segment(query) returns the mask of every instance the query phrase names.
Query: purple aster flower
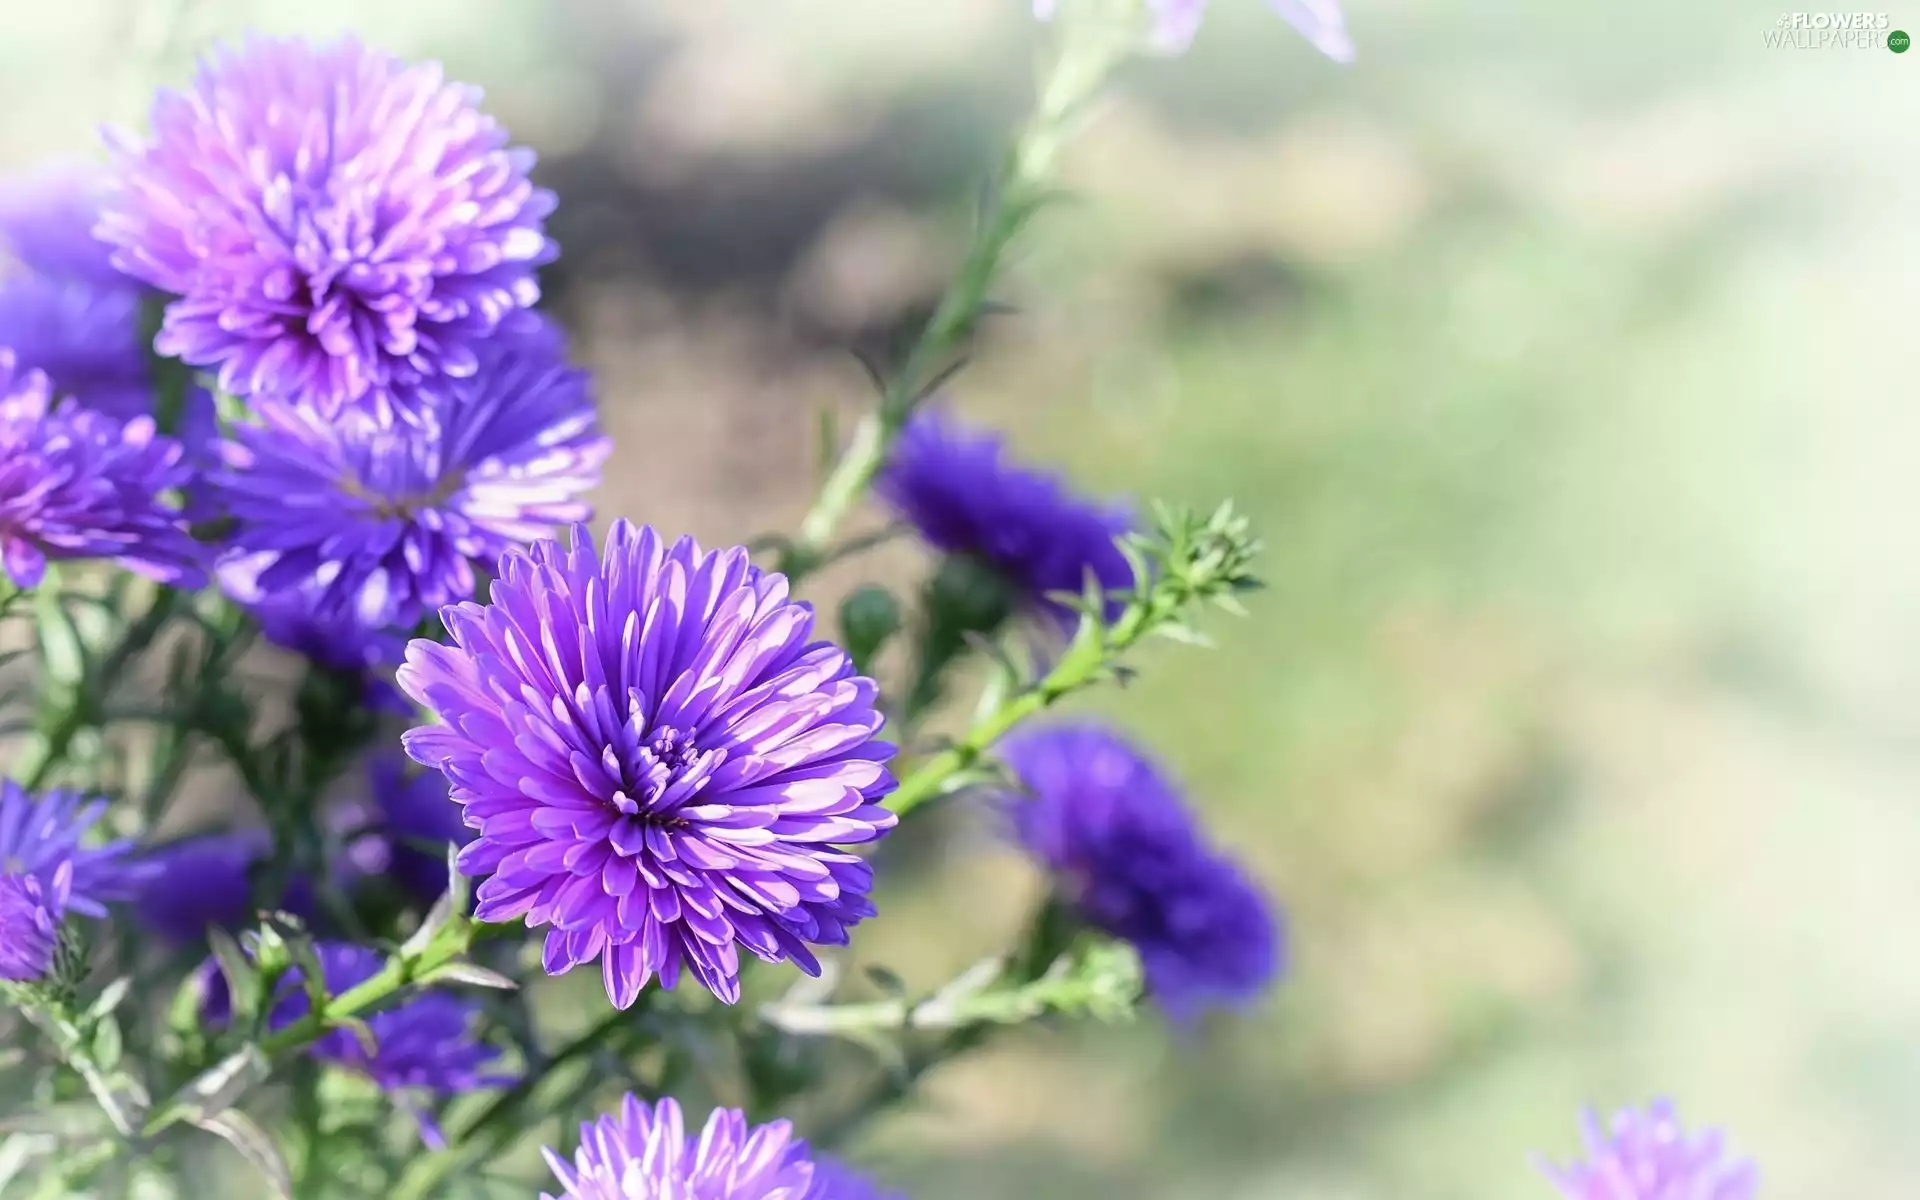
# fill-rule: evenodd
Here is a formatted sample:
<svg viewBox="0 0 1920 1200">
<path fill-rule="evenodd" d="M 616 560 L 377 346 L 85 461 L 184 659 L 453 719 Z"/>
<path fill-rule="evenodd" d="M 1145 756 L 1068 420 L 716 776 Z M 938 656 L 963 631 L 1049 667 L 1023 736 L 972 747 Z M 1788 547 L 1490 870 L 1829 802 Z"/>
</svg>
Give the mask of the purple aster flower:
<svg viewBox="0 0 1920 1200">
<path fill-rule="evenodd" d="M 1268 0 L 1269 5 L 1326 56 L 1338 62 L 1349 63 L 1354 59 L 1354 46 L 1347 32 L 1342 11 L 1336 0 Z M 1154 48 L 1163 53 L 1181 53 L 1189 47 L 1204 20 L 1208 0 L 1148 0 L 1153 26 L 1151 41 Z M 1041 19 L 1052 19 L 1059 7 L 1059 0 L 1035 0 L 1035 12 Z"/>
<path fill-rule="evenodd" d="M 191 477 L 180 442 L 158 435 L 149 416 L 122 421 L 67 400 L 54 405 L 47 376 L 37 371 L 16 372 L 12 353 L 0 349 L 0 563 L 18 586 L 33 587 L 42 579 L 47 559 L 108 558 L 173 586 L 192 588 L 203 582 L 200 548 L 182 525 L 180 512 L 162 494 L 185 485 Z"/>
<path fill-rule="evenodd" d="M 1148 986 L 1161 1006 L 1177 1018 L 1188 1018 L 1210 1005 L 1245 1003 L 1264 993 L 1280 972 L 1283 952 L 1279 920 L 1268 898 L 1232 863 L 1206 845 L 1173 785 L 1153 762 L 1121 736 L 1100 725 L 1085 723 L 1042 727 L 1018 733 L 1004 743 L 1001 755 L 1028 795 L 1013 808 L 1014 823 L 1027 848 L 1053 870 L 1083 920 L 1130 943 L 1139 951 Z"/>
<path fill-rule="evenodd" d="M 258 398 L 260 424 L 243 426 L 223 449 L 223 466 L 208 475 L 213 502 L 236 521 L 228 543 L 261 565 L 253 582 L 264 595 L 302 588 L 316 618 L 373 628 L 410 627 L 428 613 L 475 594 L 475 560 L 490 564 L 509 549 L 591 515 L 581 496 L 596 485 L 611 442 L 600 432 L 584 374 L 566 367 L 556 336 L 543 326 L 536 332 L 499 336 L 480 350 L 481 373 L 455 384 L 430 408 L 431 422 L 413 423 L 354 410 L 330 417 L 305 404 Z"/>
<path fill-rule="evenodd" d="M 789 599 L 786 578 L 753 567 L 744 548 L 707 553 L 688 537 L 668 546 L 651 530 L 618 521 L 598 554 L 585 526 L 574 527 L 571 550 L 549 539 L 504 557 L 487 605 L 464 603 L 442 612 L 452 645 L 415 640 L 398 677 L 401 688 L 443 722 L 404 735 L 410 756 L 447 774 L 467 825 L 481 834 L 459 857 L 461 871 L 479 877 L 477 918 L 549 927 L 543 964 L 552 975 L 600 957 L 605 988 L 616 1007 L 628 1007 L 653 975 L 672 988 L 683 965 L 725 1002 L 738 1000 L 739 950 L 820 970 L 807 944 L 845 945 L 849 927 L 870 914 L 871 868 L 843 846 L 875 841 L 897 820 L 876 802 L 896 786 L 886 767 L 895 747 L 878 740 L 877 689 L 836 645 L 812 640 L 813 609 Z"/>
<path fill-rule="evenodd" d="M 0 873 L 34 877 L 48 896 L 58 896 L 62 907 L 92 918 L 105 916 L 104 902 L 128 900 L 152 873 L 150 868 L 128 856 L 134 845 L 128 840 L 117 840 L 86 848 L 80 843 L 107 808 L 105 800 L 86 801 L 74 793 L 55 789 L 34 797 L 12 780 L 0 780 Z M 67 884 L 57 887 L 55 876 L 64 870 L 69 874 Z"/>
<path fill-rule="evenodd" d="M 258 908 L 277 908 L 309 920 L 317 910 L 312 885 L 301 877 L 290 880 L 283 894 L 254 903 L 252 871 L 271 855 L 271 842 L 263 831 L 249 830 L 196 836 L 154 849 L 143 857 L 151 872 L 134 897 L 133 913 L 140 923 L 176 945 L 201 942 L 210 926 L 234 931 L 250 925 Z"/>
<path fill-rule="evenodd" d="M 121 177 L 95 233 L 115 246 L 114 265 L 180 298 L 170 305 L 155 348 L 196 365 L 218 366 L 221 390 L 242 395 L 265 393 L 306 398 L 329 415 L 365 397 L 406 403 L 414 383 L 476 374 L 478 343 L 533 305 L 540 296 L 534 270 L 558 253 L 542 226 L 555 198 L 529 182 L 532 152 L 508 146 L 506 132 L 477 108 L 478 89 L 446 81 L 439 64 L 410 65 L 346 39 L 323 45 L 255 37 L 210 55 L 187 93 L 161 92 L 152 113 L 153 143 L 115 138 Z"/>
<path fill-rule="evenodd" d="M 1683 1130 L 1670 1101 L 1660 1100 L 1644 1110 L 1624 1110 L 1605 1129 L 1591 1110 L 1582 1116 L 1588 1159 L 1563 1167 L 1547 1166 L 1547 1174 L 1568 1200 L 1751 1200 L 1758 1192 L 1758 1171 L 1753 1164 L 1732 1154 L 1720 1132 L 1712 1130 L 1690 1134 Z"/>
<path fill-rule="evenodd" d="M 1027 469 L 1006 460 L 1002 437 L 992 432 L 976 433 L 936 412 L 925 411 L 913 417 L 897 440 L 890 463 L 876 482 L 876 491 L 932 545 L 949 554 L 968 556 L 984 563 L 1036 605 L 1052 592 L 1080 593 L 1089 569 L 1109 592 L 1124 591 L 1133 586 L 1133 575 L 1115 540 L 1134 527 L 1132 515 L 1125 506 L 1092 504 L 1072 494 L 1057 475 Z"/>
<path fill-rule="evenodd" d="M 134 282 L 111 265 L 111 247 L 93 235 L 107 183 L 104 171 L 90 166 L 68 164 L 0 185 L 0 237 L 10 256 L 30 272 L 44 278 L 90 285 L 94 288 L 135 292 Z"/>
<path fill-rule="evenodd" d="M 27 983 L 42 979 L 51 969 L 59 943 L 59 929 L 68 903 L 72 872 L 71 862 L 62 862 L 52 873 L 50 885 L 45 886 L 32 874 L 0 873 L 0 982 Z"/>
<path fill-rule="evenodd" d="M 579 1146 L 570 1162 L 547 1148 L 542 1151 L 568 1200 L 858 1200 L 872 1193 L 845 1188 L 844 1181 L 823 1186 L 805 1142 L 795 1138 L 791 1123 L 781 1120 L 753 1127 L 739 1109 L 715 1109 L 699 1135 L 688 1135 L 679 1103 L 667 1096 L 651 1107 L 629 1093 L 618 1111 L 581 1126 Z M 551 1193 L 542 1193 L 542 1200 L 557 1200 Z"/>
</svg>

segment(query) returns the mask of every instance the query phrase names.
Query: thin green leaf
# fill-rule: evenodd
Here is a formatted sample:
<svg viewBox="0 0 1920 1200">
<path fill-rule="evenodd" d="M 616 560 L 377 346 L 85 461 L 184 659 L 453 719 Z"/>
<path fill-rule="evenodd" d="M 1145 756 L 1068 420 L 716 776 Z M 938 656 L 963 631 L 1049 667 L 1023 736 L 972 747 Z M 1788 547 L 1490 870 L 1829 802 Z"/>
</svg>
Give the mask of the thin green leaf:
<svg viewBox="0 0 1920 1200">
<path fill-rule="evenodd" d="M 251 1118 L 235 1109 L 192 1121 L 196 1126 L 225 1140 L 265 1177 L 274 1196 L 282 1200 L 293 1200 L 291 1173 L 284 1156 L 277 1145 Z"/>
<path fill-rule="evenodd" d="M 451 962 L 429 972 L 421 977 L 421 982 L 428 984 L 449 983 L 500 990 L 516 990 L 519 985 L 513 980 L 499 973 L 470 962 Z"/>
<path fill-rule="evenodd" d="M 267 1079 L 272 1069 L 257 1045 L 249 1044 L 199 1075 L 180 1090 L 164 1110 L 148 1123 L 145 1134 L 149 1136 L 176 1120 L 182 1119 L 195 1123 L 230 1109 L 250 1090 Z"/>
<path fill-rule="evenodd" d="M 367 1022 L 357 1017 L 335 1017 L 328 1020 L 329 1027 L 346 1030 L 354 1037 L 359 1047 L 369 1060 L 373 1058 L 379 1053 L 378 1039 Z"/>
<path fill-rule="evenodd" d="M 104 1071 L 111 1072 L 119 1066 L 124 1048 L 124 1040 L 118 1021 L 110 1015 L 94 1026 L 90 1052 L 95 1063 Z"/>
<path fill-rule="evenodd" d="M 898 974 L 889 968 L 878 964 L 866 966 L 864 973 L 871 982 L 884 993 L 892 997 L 900 997 L 906 995 L 908 990 L 906 983 Z"/>
<path fill-rule="evenodd" d="M 251 1020 L 257 1014 L 264 999 L 262 983 L 259 974 L 232 935 L 214 926 L 207 931 L 210 946 L 228 986 L 232 1010 L 237 1019 Z"/>
<path fill-rule="evenodd" d="M 77 1100 L 0 1117 L 0 1134 L 40 1134 L 67 1140 L 82 1136 L 109 1133 L 101 1108 L 91 1100 Z"/>
<path fill-rule="evenodd" d="M 36 594 L 36 630 L 47 680 L 65 687 L 76 687 L 87 674 L 87 657 L 84 644 L 70 613 L 62 602 L 60 595 L 51 589 L 44 589 Z"/>
<path fill-rule="evenodd" d="M 115 1011 L 128 994 L 133 984 L 132 977 L 123 976 L 110 982 L 87 1010 L 86 1016 L 92 1020 L 104 1019 Z"/>
</svg>

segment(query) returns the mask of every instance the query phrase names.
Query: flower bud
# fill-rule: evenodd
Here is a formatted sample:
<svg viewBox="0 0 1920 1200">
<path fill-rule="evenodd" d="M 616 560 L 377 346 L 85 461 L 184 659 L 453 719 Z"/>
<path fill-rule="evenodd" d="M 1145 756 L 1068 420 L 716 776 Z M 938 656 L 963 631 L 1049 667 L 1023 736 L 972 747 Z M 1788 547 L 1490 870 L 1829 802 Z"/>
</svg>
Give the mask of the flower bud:
<svg viewBox="0 0 1920 1200">
<path fill-rule="evenodd" d="M 839 616 L 845 647 L 859 670 L 867 671 L 873 659 L 886 643 L 902 628 L 903 618 L 898 601 L 885 587 L 868 583 L 849 595 L 840 604 Z"/>
</svg>

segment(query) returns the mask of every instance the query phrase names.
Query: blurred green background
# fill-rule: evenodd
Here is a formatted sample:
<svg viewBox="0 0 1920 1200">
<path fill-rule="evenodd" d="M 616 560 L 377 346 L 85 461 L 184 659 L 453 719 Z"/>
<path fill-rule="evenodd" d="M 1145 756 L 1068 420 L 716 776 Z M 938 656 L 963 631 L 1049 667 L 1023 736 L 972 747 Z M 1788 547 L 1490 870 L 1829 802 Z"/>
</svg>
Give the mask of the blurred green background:
<svg viewBox="0 0 1920 1200">
<path fill-rule="evenodd" d="M 1039 223 L 1002 294 L 1022 311 L 996 326 L 951 401 L 1095 490 L 1245 505 L 1271 547 L 1251 621 L 1217 623 L 1218 653 L 1155 649 L 1136 688 L 1101 702 L 1174 764 L 1215 827 L 1286 904 L 1294 938 L 1291 978 L 1258 1012 L 1181 1036 L 1159 1026 L 1018 1037 L 933 1079 L 926 1105 L 877 1129 L 861 1156 L 924 1200 L 992 1195 L 1143 1200 L 1517 1200 L 1550 1194 L 1528 1156 L 1573 1150 L 1578 1109 L 1673 1096 L 1692 1120 L 1723 1125 L 1764 1164 L 1766 1197 L 1909 1198 L 1920 1193 L 1920 958 L 1908 942 L 1920 902 L 1920 431 L 1911 373 L 1919 310 L 1920 54 L 1767 48 L 1777 8 L 1749 1 L 1349 0 L 1358 64 L 1327 64 L 1254 0 L 1222 0 L 1191 56 L 1133 65 L 1070 159 L 1078 200 Z M 816 413 L 858 410 L 868 388 L 847 347 L 873 343 L 934 294 L 965 233 L 975 187 L 1023 103 L 1039 38 L 1022 0 L 68 0 L 0 6 L 0 166 L 92 152 L 98 123 L 138 120 L 154 82 L 181 79 L 200 46 L 242 30 L 357 32 L 405 56 L 439 58 L 541 155 L 565 256 L 548 280 L 622 447 L 601 510 L 722 541 L 792 524 L 812 488 Z M 860 953 L 927 975 L 990 947 L 1033 887 L 1027 870 L 985 838 L 964 837 L 890 888 Z M 920 564 L 890 551 L 870 569 L 906 579 Z"/>
</svg>

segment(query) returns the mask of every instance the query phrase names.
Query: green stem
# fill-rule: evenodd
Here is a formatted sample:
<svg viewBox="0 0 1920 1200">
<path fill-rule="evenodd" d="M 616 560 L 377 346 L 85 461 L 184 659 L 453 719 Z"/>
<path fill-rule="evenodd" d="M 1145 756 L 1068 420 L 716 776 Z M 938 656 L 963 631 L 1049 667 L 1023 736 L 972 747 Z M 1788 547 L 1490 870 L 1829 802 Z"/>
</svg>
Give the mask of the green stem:
<svg viewBox="0 0 1920 1200">
<path fill-rule="evenodd" d="M 910 1094 L 931 1070 L 986 1043 L 1000 1027 L 988 1020 L 921 1027 L 939 1031 L 934 1043 L 916 1052 L 907 1047 L 902 1068 L 882 1073 L 830 1122 L 813 1132 L 809 1142 L 822 1149 L 835 1149 L 890 1105 Z M 1071 919 L 1056 895 L 1051 895 L 1032 916 L 1009 965 L 1019 978 L 1030 981 L 1038 978 L 1061 948 Z M 861 1015 L 888 1016 L 872 1004 L 856 1008 L 875 1010 Z M 853 1030 L 877 1027 L 873 1025 L 851 1024 Z M 882 1021 L 877 1028 L 889 1027 Z"/>
<path fill-rule="evenodd" d="M 952 282 L 886 387 L 878 410 L 864 417 L 781 556 L 779 568 L 795 583 L 821 566 L 837 529 L 863 498 L 885 462 L 895 440 L 930 388 L 949 370 L 979 324 L 1011 243 L 1050 196 L 1061 153 L 1108 74 L 1126 54 L 1131 42 L 1103 21 L 1066 22 L 1061 45 L 1041 82 L 1036 110 L 1009 146 L 998 177 L 998 184 Z"/>
<path fill-rule="evenodd" d="M 472 1120 L 449 1148 L 411 1161 L 393 1190 L 391 1200 L 422 1200 L 448 1178 L 494 1156 L 527 1130 L 530 1107 L 541 1086 L 568 1065 L 609 1045 L 634 1027 L 636 1014 L 631 1011 L 614 1010 L 553 1055 L 538 1074 L 529 1074 L 497 1097 Z"/>
<path fill-rule="evenodd" d="M 92 724 L 101 704 L 132 660 L 149 646 L 173 614 L 181 594 L 163 586 L 156 593 L 146 612 L 126 631 L 93 672 L 76 684 L 42 723 L 42 736 L 26 751 L 15 775 L 28 792 L 40 790 L 63 762 L 76 736 Z"/>
<path fill-rule="evenodd" d="M 384 1002 L 432 971 L 457 959 L 469 948 L 476 934 L 476 927 L 468 923 L 461 936 L 434 940 L 417 958 L 399 954 L 392 955 L 376 974 L 262 1040 L 260 1050 L 271 1059 L 304 1048 L 321 1037 L 341 1019 L 353 1017 Z"/>
<path fill-rule="evenodd" d="M 140 1121 L 123 1106 L 121 1094 L 93 1058 L 87 1031 L 77 1026 L 65 1016 L 29 1007 L 24 1010 L 27 1017 L 50 1038 L 65 1063 L 79 1075 L 119 1136 L 124 1139 L 133 1138 Z"/>
<path fill-rule="evenodd" d="M 1081 634 L 1054 668 L 1037 681 L 976 718 L 959 740 L 920 764 L 903 778 L 898 789 L 885 800 L 886 806 L 902 817 L 945 792 L 950 781 L 979 762 L 996 742 L 1024 721 L 1057 703 L 1060 699 L 1097 681 L 1112 661 L 1133 646 L 1152 626 L 1152 611 L 1147 605 L 1130 605 L 1116 624 L 1103 633 Z"/>
</svg>

